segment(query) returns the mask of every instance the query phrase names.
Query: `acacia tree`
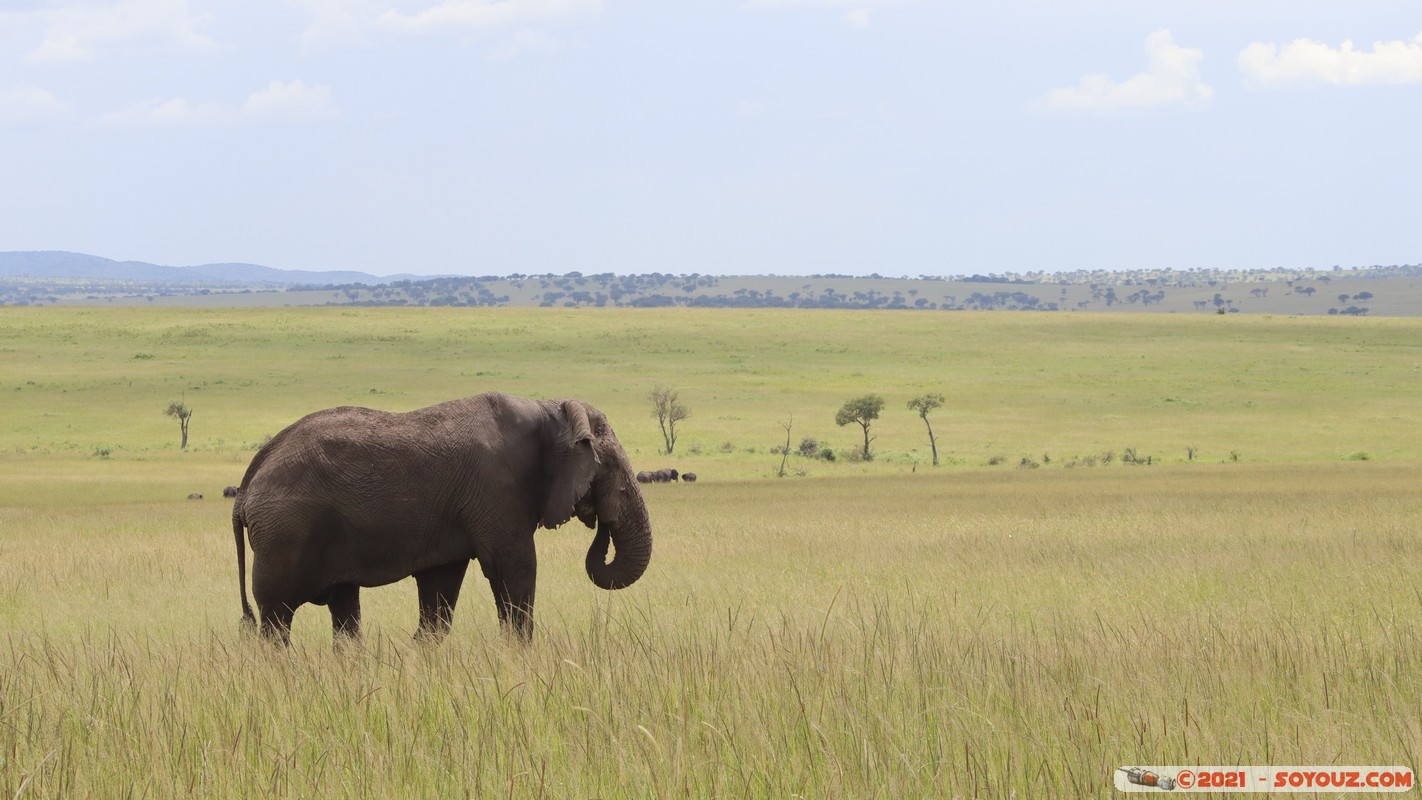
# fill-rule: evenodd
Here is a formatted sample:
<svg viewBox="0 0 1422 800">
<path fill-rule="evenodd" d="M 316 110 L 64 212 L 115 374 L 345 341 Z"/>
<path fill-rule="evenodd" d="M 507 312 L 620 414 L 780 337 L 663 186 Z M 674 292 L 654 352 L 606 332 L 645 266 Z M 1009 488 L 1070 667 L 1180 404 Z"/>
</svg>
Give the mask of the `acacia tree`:
<svg viewBox="0 0 1422 800">
<path fill-rule="evenodd" d="M 936 467 L 939 461 L 936 445 L 936 439 L 928 419 L 928 413 L 944 405 L 945 399 L 942 394 L 934 393 L 928 393 L 908 401 L 907 407 L 917 412 L 921 419 L 925 422 L 932 451 L 932 464 Z"/>
<path fill-rule="evenodd" d="M 782 459 L 778 473 L 778 477 L 784 477 L 786 463 L 790 451 L 791 433 L 793 426 L 793 413 L 788 420 L 779 423 L 786 433 L 786 442 L 782 452 Z"/>
<path fill-rule="evenodd" d="M 870 445 L 872 439 L 868 432 L 873 421 L 877 420 L 885 402 L 881 396 L 874 394 L 867 394 L 847 401 L 835 415 L 835 424 L 841 427 L 851 423 L 859 424 L 863 430 L 864 440 L 862 454 L 864 461 L 872 460 Z"/>
<path fill-rule="evenodd" d="M 664 441 L 665 453 L 669 455 L 673 453 L 677 437 L 677 424 L 690 417 L 691 411 L 679 401 L 679 393 L 675 390 L 658 385 L 650 392 L 648 397 L 652 405 L 652 415 L 657 418 Z"/>
<path fill-rule="evenodd" d="M 190 419 L 193 412 L 184 402 L 176 401 L 172 401 L 166 410 L 165 414 L 178 420 L 180 425 L 181 439 L 180 449 L 186 449 L 188 441 Z"/>
</svg>

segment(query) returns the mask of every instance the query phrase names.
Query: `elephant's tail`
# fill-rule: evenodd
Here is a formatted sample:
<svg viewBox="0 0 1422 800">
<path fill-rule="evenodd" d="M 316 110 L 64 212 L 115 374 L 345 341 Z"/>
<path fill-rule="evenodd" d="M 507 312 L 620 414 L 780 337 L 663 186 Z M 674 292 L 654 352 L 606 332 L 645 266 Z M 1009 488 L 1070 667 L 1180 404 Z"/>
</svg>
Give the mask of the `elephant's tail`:
<svg viewBox="0 0 1422 800">
<path fill-rule="evenodd" d="M 245 531 L 246 525 L 243 504 L 245 497 L 245 487 L 239 490 L 237 498 L 234 500 L 232 518 L 238 566 L 239 588 L 243 613 L 243 624 L 255 626 L 256 618 L 247 596 L 246 579 L 246 552 Z"/>
</svg>

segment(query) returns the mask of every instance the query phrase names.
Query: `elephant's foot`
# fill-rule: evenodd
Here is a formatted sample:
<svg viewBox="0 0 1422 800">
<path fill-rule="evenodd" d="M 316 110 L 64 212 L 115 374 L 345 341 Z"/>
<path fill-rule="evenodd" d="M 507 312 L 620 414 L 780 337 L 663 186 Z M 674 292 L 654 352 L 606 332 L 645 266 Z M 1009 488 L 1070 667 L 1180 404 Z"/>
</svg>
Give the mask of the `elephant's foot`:
<svg viewBox="0 0 1422 800">
<path fill-rule="evenodd" d="M 345 632 L 337 631 L 333 636 L 333 649 L 337 654 L 346 655 L 364 652 L 365 648 L 363 638 L 360 632 L 357 630 L 353 632 Z"/>
<path fill-rule="evenodd" d="M 500 616 L 501 630 L 507 635 L 515 638 L 525 644 L 531 643 L 533 636 L 533 621 L 531 607 L 511 605 L 501 608 Z"/>
<path fill-rule="evenodd" d="M 291 623 L 294 613 L 292 609 L 283 606 L 277 609 L 263 609 L 260 627 L 260 631 L 263 639 L 271 644 L 287 648 L 290 644 Z"/>
<path fill-rule="evenodd" d="M 413 640 L 417 645 L 429 647 L 434 647 L 439 645 L 446 637 L 449 631 L 448 623 L 441 627 L 426 627 L 422 620 L 421 624 L 417 629 L 413 636 Z"/>
</svg>

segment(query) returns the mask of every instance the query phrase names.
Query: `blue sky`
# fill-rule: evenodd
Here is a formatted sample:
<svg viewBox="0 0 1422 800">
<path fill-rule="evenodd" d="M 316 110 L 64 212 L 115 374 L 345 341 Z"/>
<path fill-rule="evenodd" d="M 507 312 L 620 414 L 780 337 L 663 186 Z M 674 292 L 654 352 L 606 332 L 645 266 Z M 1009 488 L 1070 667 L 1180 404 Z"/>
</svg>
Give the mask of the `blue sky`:
<svg viewBox="0 0 1422 800">
<path fill-rule="evenodd" d="M 618 272 L 937 275 L 1071 269 L 1320 267 L 1422 262 L 1422 5 L 1413 0 L 1085 0 L 977 2 L 893 0 L 0 0 L 0 250 L 68 250 L 175 265 L 239 261 L 284 268 L 471 274 Z"/>
</svg>

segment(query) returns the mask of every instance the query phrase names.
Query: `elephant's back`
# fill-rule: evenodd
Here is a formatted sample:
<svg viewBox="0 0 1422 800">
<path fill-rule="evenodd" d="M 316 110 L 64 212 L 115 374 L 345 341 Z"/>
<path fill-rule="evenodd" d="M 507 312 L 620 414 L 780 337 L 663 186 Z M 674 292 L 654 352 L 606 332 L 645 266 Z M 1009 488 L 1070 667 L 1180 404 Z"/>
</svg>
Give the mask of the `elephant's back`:
<svg viewBox="0 0 1422 800">
<path fill-rule="evenodd" d="M 254 459 L 248 477 L 253 481 L 276 479 L 287 485 L 300 482 L 303 476 L 333 478 L 368 465 L 372 469 L 396 467 L 429 457 L 440 437 L 432 436 L 420 419 L 411 417 L 417 412 L 395 413 L 360 407 L 348 406 L 318 411 L 301 418 L 272 439 Z"/>
<path fill-rule="evenodd" d="M 345 490 L 366 488 L 366 484 L 394 485 L 420 475 L 428 482 L 454 476 L 468 465 L 504 447 L 506 438 L 514 435 L 537 417 L 543 402 L 489 392 L 406 412 L 391 412 L 356 406 L 344 406 L 312 412 L 288 426 L 262 447 L 251 463 L 242 484 L 249 494 L 288 490 L 299 485 L 315 491 L 337 486 Z"/>
<path fill-rule="evenodd" d="M 251 461 L 241 484 L 241 488 L 250 488 L 254 480 L 271 470 L 288 467 L 303 454 L 318 452 L 324 442 L 346 440 L 388 427 L 388 423 L 384 418 L 393 416 L 388 412 L 353 406 L 343 406 L 310 413 L 289 425 L 262 445 Z"/>
</svg>

